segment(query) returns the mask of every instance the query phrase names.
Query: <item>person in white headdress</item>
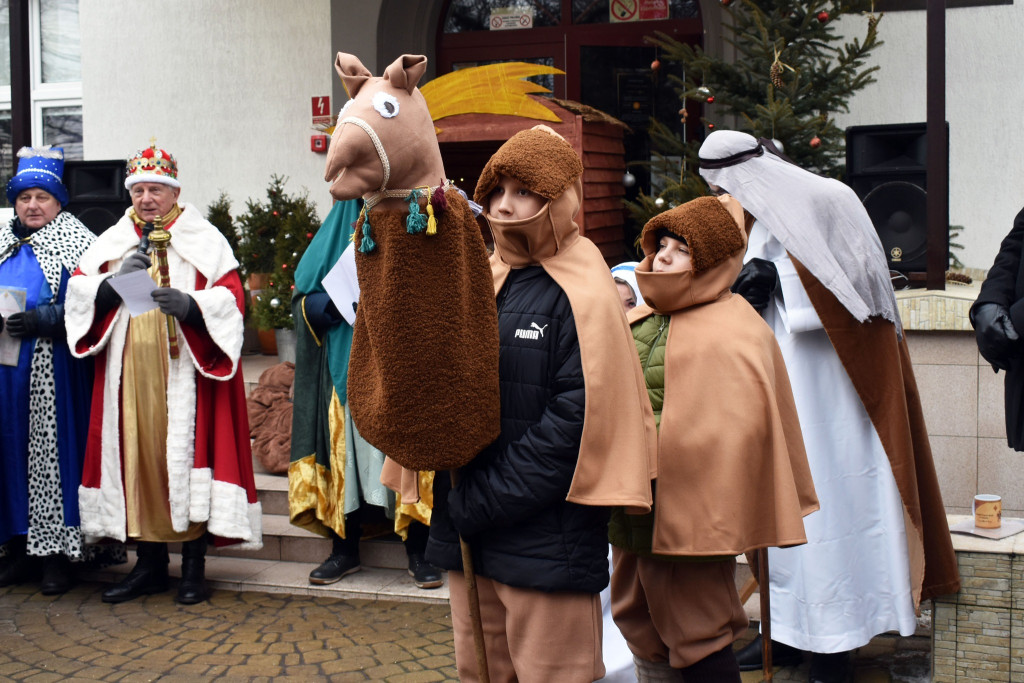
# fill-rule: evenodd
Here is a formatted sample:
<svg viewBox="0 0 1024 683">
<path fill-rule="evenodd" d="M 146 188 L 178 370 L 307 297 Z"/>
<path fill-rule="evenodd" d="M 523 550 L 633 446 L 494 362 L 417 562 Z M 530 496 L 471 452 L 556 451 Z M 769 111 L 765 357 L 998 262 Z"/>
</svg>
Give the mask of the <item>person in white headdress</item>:
<svg viewBox="0 0 1024 683">
<path fill-rule="evenodd" d="M 810 681 L 843 681 L 848 673 L 848 653 L 885 631 L 913 634 L 920 600 L 959 590 L 959 578 L 918 395 L 881 241 L 855 193 L 841 182 L 812 174 L 783 159 L 771 143 L 737 131 L 714 131 L 700 147 L 700 172 L 714 193 L 727 192 L 739 200 L 748 213 L 749 238 L 744 267 L 733 288 L 759 310 L 776 334 L 790 374 L 808 459 L 822 510 L 804 520 L 809 543 L 795 548 L 769 550 L 771 617 L 774 663 L 783 664 L 801 662 L 804 650 L 812 653 Z M 760 637 L 737 654 L 743 671 L 762 668 Z"/>
<path fill-rule="evenodd" d="M 611 272 L 626 313 L 636 307 L 644 304 L 644 300 L 637 284 L 635 272 L 638 261 L 627 261 L 612 267 Z"/>
</svg>

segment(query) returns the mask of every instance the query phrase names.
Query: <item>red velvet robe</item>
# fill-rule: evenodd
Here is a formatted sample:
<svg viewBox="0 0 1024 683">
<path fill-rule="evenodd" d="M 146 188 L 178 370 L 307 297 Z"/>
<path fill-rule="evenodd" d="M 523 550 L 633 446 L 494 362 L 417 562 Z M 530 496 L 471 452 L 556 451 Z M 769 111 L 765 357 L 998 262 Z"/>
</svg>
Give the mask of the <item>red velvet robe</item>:
<svg viewBox="0 0 1024 683">
<path fill-rule="evenodd" d="M 189 293 L 201 309 L 206 330 L 176 322 L 180 351 L 178 360 L 170 360 L 167 382 L 168 426 L 166 448 L 170 513 L 175 531 L 185 531 L 190 523 L 203 522 L 221 544 L 242 541 L 246 547 L 261 547 L 261 513 L 255 490 L 243 380 L 239 366 L 244 300 L 236 262 L 224 238 L 188 204 L 185 210 L 169 228 L 172 238 L 168 251 L 172 285 Z M 87 251 L 70 283 L 66 313 L 69 344 L 74 355 L 97 357 L 91 419 L 80 496 L 83 529 L 88 536 L 127 539 L 121 446 L 121 363 L 128 331 L 127 309 L 122 305 L 96 320 L 95 295 L 100 283 L 136 248 L 141 234 L 126 215 Z"/>
</svg>

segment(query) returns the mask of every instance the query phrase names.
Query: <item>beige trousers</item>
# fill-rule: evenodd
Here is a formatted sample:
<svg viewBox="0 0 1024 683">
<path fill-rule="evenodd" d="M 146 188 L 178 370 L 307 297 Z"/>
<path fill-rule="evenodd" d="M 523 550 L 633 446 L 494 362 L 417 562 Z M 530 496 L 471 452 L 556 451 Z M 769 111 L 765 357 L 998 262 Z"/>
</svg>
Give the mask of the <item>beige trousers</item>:
<svg viewBox="0 0 1024 683">
<path fill-rule="evenodd" d="M 735 583 L 736 563 L 734 559 L 712 562 L 674 562 L 642 557 L 613 547 L 613 571 L 611 579 L 612 616 L 634 655 L 652 662 L 667 662 L 674 668 L 686 667 L 731 644 L 746 630 L 748 623 Z"/>
<path fill-rule="evenodd" d="M 589 683 L 604 676 L 605 670 L 602 658 L 602 615 L 599 595 L 580 592 L 547 592 L 509 586 L 480 576 L 476 578 L 490 683 L 552 683 Z M 477 682 L 479 675 L 464 573 L 451 570 L 448 575 L 457 667 L 461 682 Z"/>
</svg>

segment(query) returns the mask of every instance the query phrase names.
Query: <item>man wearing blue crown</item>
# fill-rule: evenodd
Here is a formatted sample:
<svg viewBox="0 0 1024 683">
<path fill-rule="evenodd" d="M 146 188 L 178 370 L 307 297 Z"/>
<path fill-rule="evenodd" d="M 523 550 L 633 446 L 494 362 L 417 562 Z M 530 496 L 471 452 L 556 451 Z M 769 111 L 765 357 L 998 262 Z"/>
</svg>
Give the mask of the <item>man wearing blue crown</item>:
<svg viewBox="0 0 1024 683">
<path fill-rule="evenodd" d="M 89 365 L 71 357 L 64 341 L 64 302 L 68 280 L 94 236 L 76 217 L 63 210 L 70 197 L 62 181 L 64 162 L 63 149 L 46 147 L 19 150 L 19 169 L 6 186 L 7 198 L 15 208 L 16 217 L 0 230 L 0 353 L 0 471 L 0 586 L 26 582 L 40 576 L 43 594 L 65 593 L 72 585 L 72 563 L 85 559 L 77 499 L 88 418 Z"/>
<path fill-rule="evenodd" d="M 125 579 L 102 594 L 102 601 L 116 603 L 168 589 L 168 543 L 182 542 L 182 574 L 176 601 L 192 605 L 208 598 L 204 569 L 208 534 L 218 546 L 241 542 L 243 548 L 261 548 L 261 512 L 255 491 L 242 374 L 239 366 L 243 329 L 243 292 L 235 258 L 223 236 L 190 204 L 178 205 L 180 190 L 176 160 L 154 144 L 128 159 L 126 183 L 133 206 L 87 250 L 69 283 L 66 315 L 68 343 L 74 356 L 97 359 L 91 422 L 79 497 L 83 531 L 90 537 L 137 541 L 138 562 Z M 159 308 L 131 315 L 118 292 L 139 271 L 147 271 L 157 285 L 150 295 Z"/>
</svg>

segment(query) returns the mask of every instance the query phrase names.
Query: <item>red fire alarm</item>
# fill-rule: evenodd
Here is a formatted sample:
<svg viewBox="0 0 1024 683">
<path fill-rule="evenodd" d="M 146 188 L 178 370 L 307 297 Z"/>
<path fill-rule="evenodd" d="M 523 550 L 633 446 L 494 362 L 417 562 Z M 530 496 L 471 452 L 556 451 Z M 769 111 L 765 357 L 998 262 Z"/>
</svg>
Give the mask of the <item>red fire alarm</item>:
<svg viewBox="0 0 1024 683">
<path fill-rule="evenodd" d="M 318 153 L 324 153 L 327 151 L 328 143 L 328 136 L 323 134 L 316 134 L 311 136 L 311 150 Z"/>
</svg>

